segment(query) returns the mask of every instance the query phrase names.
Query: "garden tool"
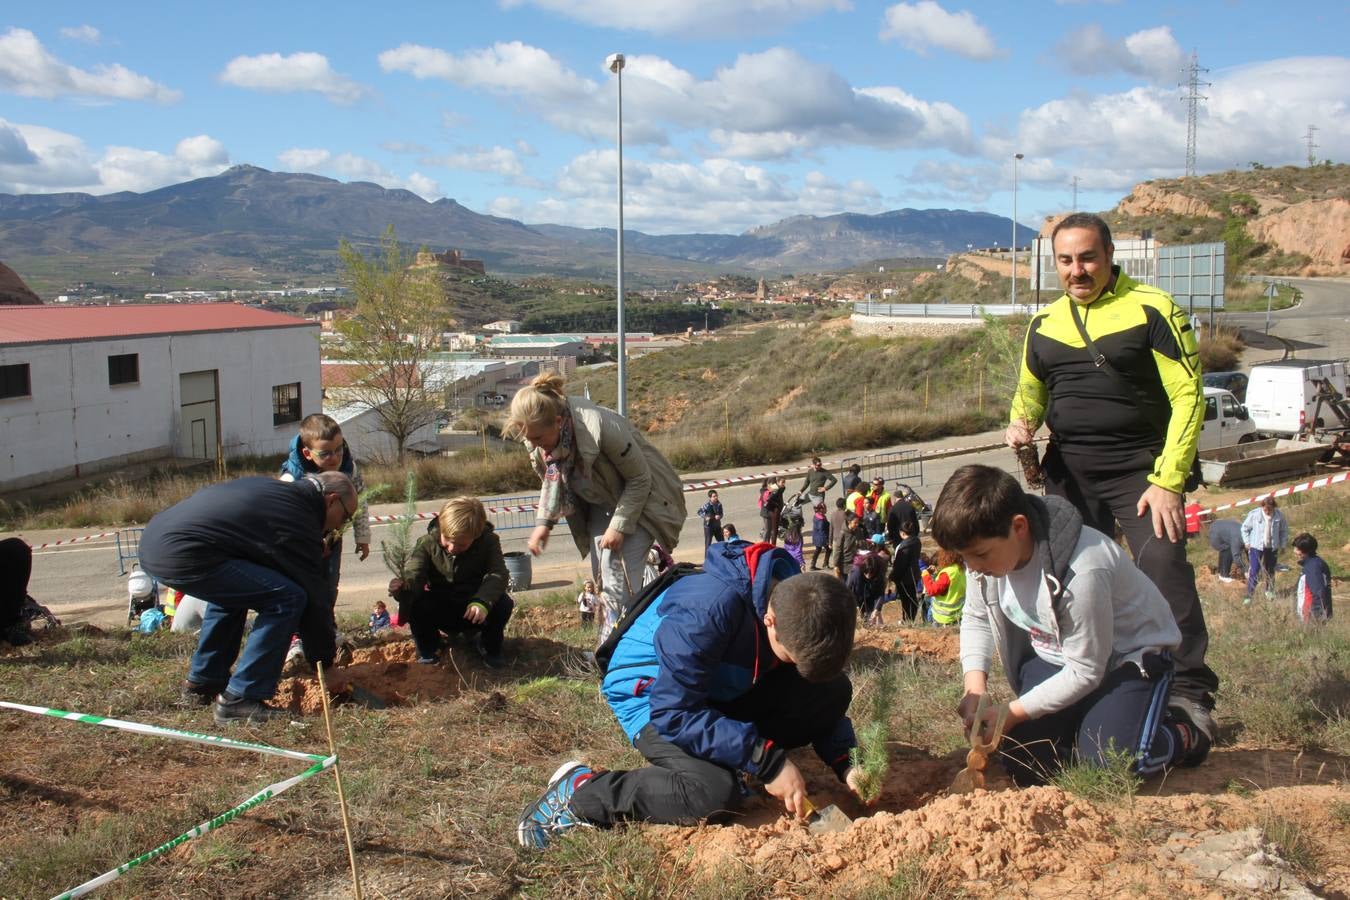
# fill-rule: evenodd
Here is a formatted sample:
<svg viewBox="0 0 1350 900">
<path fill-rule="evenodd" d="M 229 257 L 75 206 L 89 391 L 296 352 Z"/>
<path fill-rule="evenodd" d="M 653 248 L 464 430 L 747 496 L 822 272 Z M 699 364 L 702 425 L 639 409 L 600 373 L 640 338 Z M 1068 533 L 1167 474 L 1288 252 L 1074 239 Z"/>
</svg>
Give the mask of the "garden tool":
<svg viewBox="0 0 1350 900">
<path fill-rule="evenodd" d="M 967 755 L 967 765 L 955 777 L 949 790 L 952 795 L 966 793 L 985 787 L 985 770 L 988 758 L 996 749 L 1001 739 L 1007 716 L 1006 706 L 1000 708 L 994 724 L 986 731 L 984 716 L 990 704 L 988 693 L 981 695 L 978 701 L 969 738 L 971 749 Z"/>
<path fill-rule="evenodd" d="M 808 829 L 811 833 L 818 834 L 845 831 L 851 824 L 851 819 L 833 803 L 818 810 L 808 798 L 806 804 Z"/>
</svg>

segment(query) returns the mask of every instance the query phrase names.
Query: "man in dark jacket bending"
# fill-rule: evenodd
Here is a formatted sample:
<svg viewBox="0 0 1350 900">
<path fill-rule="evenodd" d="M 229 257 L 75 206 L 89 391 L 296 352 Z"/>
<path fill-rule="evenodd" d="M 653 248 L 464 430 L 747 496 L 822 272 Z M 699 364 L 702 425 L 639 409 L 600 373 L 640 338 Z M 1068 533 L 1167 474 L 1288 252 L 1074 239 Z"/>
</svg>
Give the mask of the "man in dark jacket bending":
<svg viewBox="0 0 1350 900">
<path fill-rule="evenodd" d="M 151 518 L 140 541 L 140 563 L 157 581 L 207 602 L 200 636 L 183 689 L 184 700 L 204 705 L 213 701 L 213 715 L 218 725 L 237 720 L 261 721 L 291 715 L 266 703 L 274 695 L 292 635 L 299 631 L 311 659 L 330 664 L 336 653 L 334 625 L 325 575 L 326 538 L 350 520 L 357 508 L 357 493 L 347 475 L 328 471 L 288 483 L 258 476 L 212 485 Z M 240 658 L 247 611 L 258 612 Z"/>
<path fill-rule="evenodd" d="M 856 791 L 856 777 L 850 766 L 850 749 L 857 743 L 847 712 L 853 689 L 843 669 L 853 644 L 856 613 L 852 597 L 841 581 L 823 573 L 799 574 L 799 567 L 785 551 L 763 544 L 729 541 L 709 546 L 704 573 L 682 577 L 624 624 L 600 688 L 628 737 L 652 766 L 631 771 L 597 773 L 578 762 L 563 764 L 540 799 L 525 810 L 518 827 L 518 839 L 525 847 L 544 848 L 556 834 L 578 824 L 609 825 L 626 820 L 689 824 L 735 807 L 741 792 L 740 772 L 753 776 L 792 814 L 804 818 L 808 813 L 804 778 L 787 756 L 788 749 L 809 744 L 838 777 Z"/>
</svg>

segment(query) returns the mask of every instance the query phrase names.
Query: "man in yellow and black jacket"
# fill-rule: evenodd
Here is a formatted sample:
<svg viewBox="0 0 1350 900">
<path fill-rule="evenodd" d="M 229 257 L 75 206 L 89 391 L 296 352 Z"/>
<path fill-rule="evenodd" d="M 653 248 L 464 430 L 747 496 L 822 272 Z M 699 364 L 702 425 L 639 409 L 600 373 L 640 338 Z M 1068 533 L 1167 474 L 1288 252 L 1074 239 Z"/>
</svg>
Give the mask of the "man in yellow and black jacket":
<svg viewBox="0 0 1350 900">
<path fill-rule="evenodd" d="M 1190 722 L 1212 742 L 1216 728 L 1210 715 L 1219 678 L 1205 663 L 1208 638 L 1193 571 L 1185 556 L 1184 490 L 1195 461 L 1204 407 L 1196 337 L 1189 318 L 1166 293 L 1134 281 L 1113 264 L 1113 246 L 1107 224 L 1095 215 L 1073 214 L 1057 224 L 1051 234 L 1057 269 L 1066 293 L 1035 316 L 1028 327 L 1020 373 L 1005 439 L 1013 448 L 1029 444 L 1041 423 L 1049 426 L 1050 440 L 1043 463 L 1047 493 L 1066 497 L 1080 510 L 1086 524 L 1110 536 L 1120 524 L 1138 566 L 1166 596 L 1183 637 L 1174 657 L 1176 671 L 1171 713 Z"/>
</svg>

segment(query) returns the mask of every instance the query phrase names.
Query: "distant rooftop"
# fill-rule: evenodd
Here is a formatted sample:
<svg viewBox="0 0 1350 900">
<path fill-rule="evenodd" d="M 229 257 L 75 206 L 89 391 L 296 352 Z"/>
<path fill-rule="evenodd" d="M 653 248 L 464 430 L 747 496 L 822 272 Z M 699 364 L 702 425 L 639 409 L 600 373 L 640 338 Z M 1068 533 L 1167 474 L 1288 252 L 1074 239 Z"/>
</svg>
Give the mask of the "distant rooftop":
<svg viewBox="0 0 1350 900">
<path fill-rule="evenodd" d="M 60 343 L 133 338 L 186 333 L 226 332 L 297 327 L 317 328 L 317 324 L 293 316 L 230 303 L 183 304 L 172 303 L 85 307 L 53 306 L 0 306 L 0 345 Z"/>
</svg>

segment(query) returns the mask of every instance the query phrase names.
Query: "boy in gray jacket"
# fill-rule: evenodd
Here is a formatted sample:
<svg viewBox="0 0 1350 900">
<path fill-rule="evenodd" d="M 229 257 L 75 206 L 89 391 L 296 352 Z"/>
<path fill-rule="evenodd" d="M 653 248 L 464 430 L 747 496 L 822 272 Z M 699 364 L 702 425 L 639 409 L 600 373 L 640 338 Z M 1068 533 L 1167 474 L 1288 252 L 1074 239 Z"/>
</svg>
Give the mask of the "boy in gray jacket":
<svg viewBox="0 0 1350 900">
<path fill-rule="evenodd" d="M 959 642 L 966 693 L 957 709 L 969 730 L 996 649 L 1017 699 L 1008 704 L 1002 760 L 1014 781 L 1023 786 L 1043 783 L 1071 761 L 1107 765 L 1115 753 L 1129 754 L 1132 771 L 1145 777 L 1173 765 L 1197 765 L 1209 751 L 1209 739 L 1187 718 L 1184 704 L 1168 708 L 1172 666 L 1169 652 L 1180 643 L 1180 632 L 1163 596 L 1114 541 L 1084 524 L 1074 507 L 1062 498 L 1028 496 L 1011 475 L 993 467 L 970 465 L 957 470 L 941 492 L 932 521 L 932 536 L 942 547 L 961 554 L 970 573 Z"/>
</svg>

